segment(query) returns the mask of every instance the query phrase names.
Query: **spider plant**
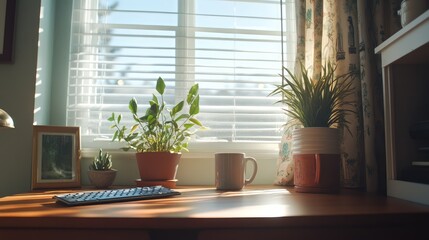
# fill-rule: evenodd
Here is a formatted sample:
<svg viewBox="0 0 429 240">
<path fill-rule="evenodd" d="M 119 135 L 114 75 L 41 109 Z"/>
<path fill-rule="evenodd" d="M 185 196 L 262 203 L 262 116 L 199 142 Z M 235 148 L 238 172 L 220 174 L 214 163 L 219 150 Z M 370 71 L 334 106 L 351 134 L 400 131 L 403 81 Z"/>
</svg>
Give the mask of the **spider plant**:
<svg viewBox="0 0 429 240">
<path fill-rule="evenodd" d="M 354 93 L 353 80 L 356 74 L 355 72 L 349 72 L 345 74 L 336 76 L 335 74 L 336 66 L 328 62 L 322 67 L 322 71 L 320 75 L 317 79 L 312 79 L 309 75 L 308 71 L 301 62 L 300 67 L 300 74 L 294 75 L 289 69 L 284 68 L 288 73 L 281 75 L 285 83 L 276 86 L 276 88 L 270 95 L 282 94 L 282 99 L 276 102 L 286 105 L 283 112 L 292 119 L 285 125 L 289 127 L 298 125 L 302 127 L 346 127 L 350 133 L 349 122 L 345 117 L 348 114 L 354 112 L 351 107 L 355 103 L 346 99 Z"/>
</svg>

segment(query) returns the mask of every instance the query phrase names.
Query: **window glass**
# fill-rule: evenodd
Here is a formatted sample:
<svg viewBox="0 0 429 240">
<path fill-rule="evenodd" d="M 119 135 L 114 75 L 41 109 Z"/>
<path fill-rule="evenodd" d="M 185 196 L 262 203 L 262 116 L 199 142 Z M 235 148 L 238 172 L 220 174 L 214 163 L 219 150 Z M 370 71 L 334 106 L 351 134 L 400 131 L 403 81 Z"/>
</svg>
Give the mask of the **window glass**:
<svg viewBox="0 0 429 240">
<path fill-rule="evenodd" d="M 172 104 L 183 98 L 194 83 L 198 83 L 200 88 L 200 113 L 198 117 L 209 129 L 198 132 L 194 141 L 241 142 L 278 142 L 281 136 L 280 128 L 286 121 L 280 105 L 275 104 L 279 96 L 268 96 L 276 84 L 282 83 L 280 76 L 282 65 L 291 65 L 295 57 L 294 49 L 295 41 L 295 28 L 287 28 L 281 29 L 280 4 L 278 0 L 188 0 L 184 1 L 174 0 L 143 1 L 139 0 L 74 0 L 73 12 L 67 112 L 67 125 L 80 125 L 83 142 L 101 138 L 110 139 L 113 133 L 107 120 L 112 112 L 123 114 L 124 123 L 133 121 L 128 109 L 128 103 L 132 96 L 136 98 L 142 109 L 152 97 L 158 77 L 163 77 L 167 85 L 166 103 Z M 288 16 L 294 16 L 293 0 L 283 3 L 283 11 L 287 11 Z M 284 41 L 283 64 L 282 61 L 281 38 L 282 30 L 288 40 Z M 288 17 L 284 26 L 296 26 L 290 22 L 295 21 Z"/>
</svg>

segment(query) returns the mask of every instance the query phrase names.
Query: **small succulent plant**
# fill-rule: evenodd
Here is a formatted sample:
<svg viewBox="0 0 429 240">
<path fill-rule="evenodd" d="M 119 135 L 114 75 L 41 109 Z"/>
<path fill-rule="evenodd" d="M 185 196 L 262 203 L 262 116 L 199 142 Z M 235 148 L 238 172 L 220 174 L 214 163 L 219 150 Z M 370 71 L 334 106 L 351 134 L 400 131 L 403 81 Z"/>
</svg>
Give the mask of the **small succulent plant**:
<svg viewBox="0 0 429 240">
<path fill-rule="evenodd" d="M 89 169 L 98 171 L 109 170 L 112 168 L 112 156 L 108 153 L 107 152 L 103 154 L 103 153 L 102 149 L 100 149 L 98 154 L 94 159 L 94 161 L 90 164 Z"/>
</svg>

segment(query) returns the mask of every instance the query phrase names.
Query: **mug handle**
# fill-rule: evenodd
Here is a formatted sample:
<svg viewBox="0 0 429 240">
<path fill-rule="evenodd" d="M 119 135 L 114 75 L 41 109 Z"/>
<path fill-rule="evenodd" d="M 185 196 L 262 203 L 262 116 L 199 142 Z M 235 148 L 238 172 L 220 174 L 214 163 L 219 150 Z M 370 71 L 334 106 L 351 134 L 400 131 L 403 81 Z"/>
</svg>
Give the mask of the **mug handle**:
<svg viewBox="0 0 429 240">
<path fill-rule="evenodd" d="M 253 166 L 253 171 L 252 175 L 249 179 L 245 179 L 245 185 L 250 184 L 254 179 L 256 175 L 258 167 L 257 166 L 257 162 L 255 158 L 251 157 L 246 157 L 245 160 L 245 166 L 247 166 L 247 164 L 249 161 L 252 162 Z"/>
</svg>

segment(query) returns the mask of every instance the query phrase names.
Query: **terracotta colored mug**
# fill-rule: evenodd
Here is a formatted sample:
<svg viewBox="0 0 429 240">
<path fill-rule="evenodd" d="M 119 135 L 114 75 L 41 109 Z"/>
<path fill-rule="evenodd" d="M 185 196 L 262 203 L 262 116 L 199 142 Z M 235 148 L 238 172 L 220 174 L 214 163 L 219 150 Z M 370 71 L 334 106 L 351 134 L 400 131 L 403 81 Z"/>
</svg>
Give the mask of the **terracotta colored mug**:
<svg viewBox="0 0 429 240">
<path fill-rule="evenodd" d="M 339 186 L 340 170 L 340 161 L 341 159 L 340 154 L 293 154 L 294 165 L 295 169 L 294 182 L 296 191 L 301 192 L 335 192 L 339 191 L 340 185 Z"/>
</svg>

